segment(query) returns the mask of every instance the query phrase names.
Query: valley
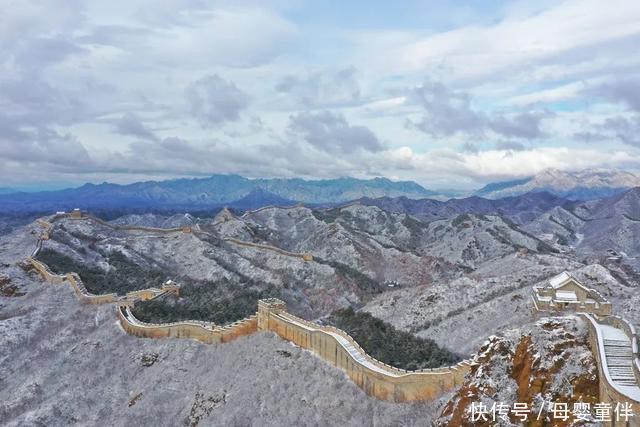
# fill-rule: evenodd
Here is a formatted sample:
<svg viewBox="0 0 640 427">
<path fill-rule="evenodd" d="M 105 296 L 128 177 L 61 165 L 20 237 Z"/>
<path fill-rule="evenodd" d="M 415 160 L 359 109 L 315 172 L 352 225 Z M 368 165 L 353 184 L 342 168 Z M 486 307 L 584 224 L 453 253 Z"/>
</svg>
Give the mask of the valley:
<svg viewBox="0 0 640 427">
<path fill-rule="evenodd" d="M 545 210 L 538 203 L 529 213 L 520 200 L 500 202 L 521 207 L 511 210 L 511 214 L 466 206 L 467 211 L 428 221 L 418 208 L 409 215 L 397 206 L 389 211 L 362 201 L 324 209 L 303 207 L 267 207 L 237 215 L 225 208 L 211 219 L 185 214 L 166 216 L 151 214 L 123 216 L 109 223 L 89 217 L 85 220 L 63 219 L 54 221 L 38 257 L 55 272 L 77 271 L 91 293 L 123 293 L 155 286 L 170 278 L 181 285 L 180 298 L 169 295 L 136 304 L 133 310 L 137 318 L 150 323 L 190 320 L 210 321 L 223 325 L 255 313 L 257 300 L 276 296 L 286 302 L 291 313 L 321 324 L 334 325 L 347 330 L 380 359 L 409 369 L 422 366 L 419 358 L 400 362 L 401 347 L 390 346 L 378 355 L 384 341 L 403 340 L 406 351 L 409 336 L 424 340 L 417 346 L 434 346 L 431 355 L 445 364 L 466 357 L 479 362 L 488 358 L 486 345 L 503 336 L 514 341 L 539 325 L 539 316 L 531 309 L 530 288 L 565 270 L 612 301 L 617 313 L 638 324 L 640 320 L 636 309 L 640 296 L 634 274 L 633 256 L 639 251 L 633 238 L 610 249 L 586 224 L 592 221 L 624 222 L 635 216 L 637 190 L 631 190 L 610 200 L 579 203 L 550 203 Z M 34 223 L 2 237 L 0 244 L 4 264 L 27 297 L 37 285 L 13 263 L 29 252 L 42 226 Z M 431 404 L 443 424 L 460 418 L 460 401 L 445 395 Z M 15 296 L 1 306 L 7 320 L 28 315 L 15 309 Z M 561 370 L 551 375 L 571 381 L 582 381 L 574 372 Z M 388 338 L 367 343 L 377 330 L 392 330 Z M 613 262 L 598 262 L 611 257 L 611 250 L 624 254 Z M 144 226 L 159 230 L 174 229 L 173 233 L 144 232 Z M 359 330 L 369 321 L 372 329 L 361 336 Z M 563 345 L 546 336 L 552 346 Z M 476 383 L 462 386 L 481 390 Z M 22 340 L 11 331 L 11 339 Z"/>
</svg>

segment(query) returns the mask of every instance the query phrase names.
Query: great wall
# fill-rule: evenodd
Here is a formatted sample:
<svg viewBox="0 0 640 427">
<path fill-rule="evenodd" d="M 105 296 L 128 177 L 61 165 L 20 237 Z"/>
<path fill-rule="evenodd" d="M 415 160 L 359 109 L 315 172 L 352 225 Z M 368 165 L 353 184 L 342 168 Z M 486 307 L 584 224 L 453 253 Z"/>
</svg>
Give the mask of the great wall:
<svg viewBox="0 0 640 427">
<path fill-rule="evenodd" d="M 631 322 L 619 316 L 612 315 L 612 304 L 608 301 L 596 290 L 588 288 L 567 272 L 563 272 L 549 280 L 545 286 L 533 287 L 532 298 L 534 312 L 556 315 L 574 312 L 585 320 L 589 330 L 589 345 L 596 360 L 599 380 L 599 395 L 601 402 L 610 404 L 613 409 L 619 403 L 625 402 L 640 408 L 640 351 L 637 333 Z M 640 417 L 635 417 L 629 420 L 628 426 L 640 426 Z"/>
<path fill-rule="evenodd" d="M 76 211 L 69 214 L 59 213 L 52 217 L 49 222 L 41 219 L 37 221 L 44 229 L 37 242 L 35 249 L 27 261 L 42 277 L 45 281 L 57 284 L 69 284 L 80 301 L 89 304 L 114 304 L 118 319 L 124 331 L 135 336 L 149 338 L 183 338 L 194 339 L 207 344 L 222 343 L 260 331 L 272 331 L 282 338 L 314 353 L 322 359 L 344 371 L 348 377 L 369 395 L 381 399 L 396 402 L 406 402 L 432 399 L 463 384 L 465 374 L 470 370 L 470 364 L 467 360 L 453 366 L 415 371 L 408 371 L 390 366 L 371 357 L 345 332 L 337 328 L 319 325 L 297 317 L 287 312 L 285 303 L 277 299 L 259 300 L 257 313 L 247 318 L 222 326 L 210 322 L 190 321 L 156 324 L 143 322 L 136 318 L 130 309 L 137 301 L 153 299 L 168 293 L 179 293 L 179 287 L 172 283 L 166 283 L 160 288 L 152 288 L 131 292 L 121 297 L 115 294 L 95 295 L 88 292 L 77 274 L 72 272 L 62 275 L 53 273 L 44 263 L 35 259 L 44 241 L 48 240 L 55 222 L 63 219 L 90 220 L 114 229 L 124 231 L 139 231 L 157 233 L 207 233 L 187 227 L 161 229 L 152 227 L 126 226 L 114 225 L 95 217 Z M 285 256 L 295 257 L 307 261 L 313 261 L 311 254 L 293 253 L 273 246 L 226 238 L 225 242 L 247 247 L 273 251 Z"/>
<path fill-rule="evenodd" d="M 371 396 L 388 401 L 401 402 L 428 400 L 461 385 L 471 366 L 470 361 L 463 361 L 454 366 L 416 371 L 408 371 L 392 367 L 370 357 L 350 336 L 340 329 L 316 324 L 297 317 L 287 312 L 285 303 L 277 299 L 259 300 L 257 314 L 224 326 L 208 322 L 188 321 L 158 324 L 145 323 L 134 317 L 131 308 L 136 301 L 156 298 L 168 292 L 179 293 L 179 287 L 172 283 L 167 283 L 161 288 L 153 288 L 132 292 L 120 297 L 114 294 L 94 295 L 88 292 L 77 274 L 71 273 L 60 275 L 51 272 L 45 264 L 35 259 L 44 242 L 48 239 L 54 222 L 63 218 L 92 220 L 112 228 L 127 231 L 138 231 L 166 233 L 190 233 L 195 231 L 188 227 L 166 229 L 131 226 L 117 226 L 96 218 L 75 212 L 70 214 L 58 214 L 48 222 L 41 219 L 37 221 L 44 229 L 28 262 L 36 269 L 45 281 L 58 284 L 68 283 L 81 302 L 92 304 L 115 304 L 120 325 L 128 333 L 139 337 L 154 338 L 191 338 L 208 344 L 225 342 L 260 331 L 272 331 L 282 338 L 311 351 L 327 362 L 344 371 L 350 379 Z M 628 402 L 640 406 L 640 351 L 637 333 L 631 323 L 617 316 L 610 315 L 610 306 L 602 300 L 602 307 L 582 304 L 576 311 L 586 321 L 589 328 L 589 343 L 598 363 L 600 400 L 614 406 L 620 402 Z M 311 261 L 313 257 L 290 252 L 271 246 L 226 238 L 225 241 L 239 245 L 277 251 L 281 254 Z M 561 315 L 567 304 L 554 308 L 552 315 Z M 627 425 L 640 427 L 640 417 L 636 417 Z M 543 311 L 536 303 L 537 296 L 533 296 L 534 311 Z M 592 313 L 580 312 L 580 308 L 591 307 Z"/>
</svg>

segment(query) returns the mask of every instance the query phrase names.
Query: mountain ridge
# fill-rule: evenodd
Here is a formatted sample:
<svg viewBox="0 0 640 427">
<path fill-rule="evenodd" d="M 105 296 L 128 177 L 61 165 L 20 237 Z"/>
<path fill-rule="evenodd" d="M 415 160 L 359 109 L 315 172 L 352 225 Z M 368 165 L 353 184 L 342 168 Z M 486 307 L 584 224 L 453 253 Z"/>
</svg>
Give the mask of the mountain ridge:
<svg viewBox="0 0 640 427">
<path fill-rule="evenodd" d="M 531 192 L 547 191 L 552 194 L 574 200 L 590 200 L 619 194 L 631 188 L 640 186 L 640 178 L 630 172 L 619 170 L 595 169 L 586 169 L 574 172 L 563 171 L 556 169 L 547 169 L 531 177 L 516 180 L 493 183 L 489 184 L 478 190 L 473 194 L 492 199 L 498 199 L 510 196 L 515 196 Z"/>
<path fill-rule="evenodd" d="M 474 195 L 469 197 L 444 201 L 429 199 L 422 199 L 414 200 L 402 197 L 393 198 L 385 197 L 374 199 L 363 198 L 356 201 L 362 204 L 376 206 L 387 211 L 412 215 L 423 220 L 436 220 L 467 213 L 503 215 L 518 223 L 527 222 L 542 213 L 554 207 L 570 204 L 571 201 L 545 191 L 533 192 L 497 199 L 489 199 Z"/>
<path fill-rule="evenodd" d="M 0 211 L 5 213 L 16 212 L 68 210 L 77 207 L 85 209 L 98 208 L 161 208 L 184 209 L 221 207 L 235 202 L 246 203 L 245 197 L 257 191 L 263 192 L 261 197 L 254 197 L 252 207 L 260 207 L 257 199 L 262 198 L 292 202 L 315 203 L 337 203 L 350 201 L 361 197 L 404 196 L 415 198 L 423 198 L 439 194 L 429 190 L 412 181 L 392 181 L 386 178 L 376 178 L 365 180 L 354 178 L 339 178 L 327 180 L 305 180 L 300 178 L 284 179 L 250 179 L 237 175 L 213 175 L 206 178 L 184 178 L 172 180 L 139 182 L 123 185 L 110 183 L 94 184 L 88 183 L 76 188 L 62 190 L 0 195 Z"/>
</svg>

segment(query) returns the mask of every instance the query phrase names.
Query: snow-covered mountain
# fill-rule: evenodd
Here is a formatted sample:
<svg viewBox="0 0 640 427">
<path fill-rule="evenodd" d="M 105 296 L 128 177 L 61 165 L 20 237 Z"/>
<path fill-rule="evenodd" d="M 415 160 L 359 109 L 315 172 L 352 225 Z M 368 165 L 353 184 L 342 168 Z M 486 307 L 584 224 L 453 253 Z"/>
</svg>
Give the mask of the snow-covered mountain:
<svg viewBox="0 0 640 427">
<path fill-rule="evenodd" d="M 0 293 L 0 326 L 8 348 L 4 372 L 26 372 L 25 376 L 7 375 L 8 387 L 0 387 L 0 417 L 17 426 L 36 418 L 50 424 L 63 417 L 97 422 L 93 402 L 69 401 L 63 391 L 92 381 L 101 397 L 100 415 L 124 423 L 122 407 L 148 425 L 155 403 L 165 398 L 167 377 L 175 395 L 159 414 L 189 420 L 204 411 L 213 423 L 248 424 L 236 414 L 288 425 L 291 419 L 310 419 L 310 406 L 315 412 L 338 408 L 328 419 L 335 425 L 349 415 L 349 423 L 370 425 L 370 412 L 381 425 L 468 425 L 471 402 L 524 402 L 535 410 L 546 395 L 567 403 L 599 401 L 596 360 L 589 347 L 587 324 L 576 316 L 541 318 L 531 309 L 531 287 L 543 285 L 553 276 L 565 270 L 612 301 L 616 313 L 640 325 L 640 276 L 630 261 L 640 250 L 640 187 L 606 199 L 572 202 L 543 192 L 494 201 L 474 197 L 453 203 L 387 198 L 378 203 L 390 210 L 360 202 L 330 208 L 268 207 L 238 215 L 225 208 L 214 219 L 184 214 L 169 216 L 154 214 L 129 215 L 110 222 L 115 225 L 141 225 L 159 227 L 193 226 L 192 233 L 171 234 L 118 230 L 98 221 L 58 220 L 38 256 L 57 272 L 77 270 L 92 292 L 127 292 L 171 277 L 182 285 L 179 298 L 167 295 L 134 307 L 152 320 L 198 319 L 255 312 L 256 299 L 274 295 L 287 302 L 290 313 L 323 323 L 339 309 L 349 308 L 372 317 L 380 329 L 393 328 L 428 340 L 465 358 L 472 357 L 472 369 L 459 389 L 424 404 L 398 405 L 369 398 L 338 370 L 269 334 L 255 334 L 224 345 L 195 345 L 189 340 L 146 340 L 126 335 L 113 324 L 113 307 L 77 305 L 71 290 L 44 284 L 22 261 L 31 254 L 41 227 L 36 221 L 0 237 L 0 274 L 20 292 Z M 291 398 L 292 391 L 317 403 L 309 406 Z M 283 403 L 297 409 L 292 413 L 271 409 Z M 275 393 L 280 397 L 252 407 L 252 403 Z M 306 375 L 283 377 L 282 372 L 297 369 Z M 611 262 L 610 249 L 626 255 Z M 144 363 L 147 355 L 155 355 L 154 367 Z M 307 261 L 292 252 L 313 255 Z M 335 395 L 348 404 L 337 405 Z M 114 377 L 114 369 L 125 373 Z M 269 380 L 254 382 L 260 376 Z"/>
<path fill-rule="evenodd" d="M 166 211 L 206 210 L 227 205 L 244 209 L 277 204 L 291 205 L 296 202 L 325 204 L 341 203 L 364 197 L 376 198 L 385 196 L 394 197 L 403 196 L 416 199 L 435 196 L 440 194 L 429 190 L 412 181 L 394 181 L 384 178 L 377 178 L 366 180 L 347 177 L 343 178 L 319 180 L 289 179 L 251 179 L 236 175 L 213 175 L 205 178 L 181 179 L 139 182 L 125 185 L 103 183 L 98 185 L 86 184 L 80 187 L 56 191 L 47 191 L 31 193 L 0 194 L 0 214 L 12 214 L 28 212 L 49 212 L 59 210 L 68 210 L 78 207 L 84 209 L 120 209 L 130 213 L 148 212 L 159 209 Z"/>
<path fill-rule="evenodd" d="M 630 188 L 640 186 L 640 177 L 629 172 L 617 170 L 588 169 L 577 172 L 571 172 L 554 169 L 547 169 L 532 177 L 520 180 L 490 184 L 477 191 L 475 194 L 486 198 L 496 199 L 510 196 L 514 196 L 530 192 L 537 192 L 546 191 L 556 195 L 576 200 L 589 200 L 618 194 Z"/>
</svg>

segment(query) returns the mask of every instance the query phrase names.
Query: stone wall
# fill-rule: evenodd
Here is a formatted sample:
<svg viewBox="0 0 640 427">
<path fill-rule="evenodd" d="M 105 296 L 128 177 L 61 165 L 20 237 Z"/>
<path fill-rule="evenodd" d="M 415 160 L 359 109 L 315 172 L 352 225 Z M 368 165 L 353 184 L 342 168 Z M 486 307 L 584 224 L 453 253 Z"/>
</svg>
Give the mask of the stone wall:
<svg viewBox="0 0 640 427">
<path fill-rule="evenodd" d="M 404 402 L 434 399 L 441 394 L 461 385 L 470 366 L 466 360 L 454 366 L 416 371 L 408 371 L 390 366 L 372 358 L 345 332 L 337 328 L 318 325 L 287 313 L 285 303 L 277 299 L 259 300 L 257 314 L 225 326 L 221 326 L 208 322 L 190 321 L 156 324 L 139 321 L 130 310 L 135 301 L 154 298 L 166 292 L 179 293 L 179 287 L 174 284 L 167 284 L 161 289 L 153 288 L 130 292 L 125 297 L 119 297 L 115 294 L 95 295 L 88 292 L 77 273 L 59 275 L 52 273 L 45 264 L 32 258 L 27 259 L 46 281 L 57 283 L 69 283 L 80 301 L 93 304 L 115 303 L 120 324 L 127 333 L 145 338 L 165 338 L 169 337 L 195 339 L 204 343 L 222 343 L 259 331 L 272 331 L 282 338 L 311 351 L 329 363 L 345 371 L 349 378 L 370 395 L 380 399 L 397 402 Z M 312 259 L 309 254 L 297 254 L 266 245 L 256 244 L 228 238 L 231 243 L 276 251 L 284 255 L 298 257 L 305 260 Z M 119 229 L 161 232 L 189 232 L 182 229 L 159 229 L 143 227 L 118 227 Z M 76 213 L 74 219 L 90 219 L 114 228 L 114 226 L 99 219 Z M 69 218 L 66 214 L 57 217 Z M 42 242 L 39 238 L 38 245 Z"/>
<path fill-rule="evenodd" d="M 564 306 L 557 304 L 551 304 L 547 301 L 539 299 L 535 291 L 531 297 L 532 298 L 535 310 L 559 314 L 565 314 L 569 312 L 584 313 L 590 313 L 602 317 L 612 315 L 612 305 L 608 302 L 584 303 L 583 305 L 571 304 Z"/>
<path fill-rule="evenodd" d="M 68 283 L 71 287 L 80 302 L 90 304 L 98 304 L 117 303 L 123 305 L 132 305 L 135 301 L 152 299 L 167 293 L 179 294 L 179 287 L 176 285 L 164 285 L 160 288 L 153 287 L 141 290 L 129 292 L 124 296 L 120 297 L 115 293 L 97 295 L 88 291 L 80 277 L 74 272 L 63 275 L 52 273 L 45 264 L 30 257 L 28 261 L 40 274 L 43 279 L 48 282 L 58 284 Z"/>
<path fill-rule="evenodd" d="M 596 361 L 598 367 L 599 383 L 599 396 L 601 402 L 611 404 L 614 409 L 618 403 L 628 402 L 633 405 L 635 416 L 630 419 L 628 424 L 624 424 L 623 422 L 619 422 L 620 425 L 627 425 L 631 427 L 640 427 L 640 417 L 637 416 L 637 410 L 640 406 L 640 401 L 630 398 L 621 387 L 615 385 L 611 379 L 608 370 L 603 364 L 602 356 L 603 348 L 600 342 L 600 338 L 595 325 L 599 322 L 594 317 L 588 314 L 579 314 L 585 319 L 589 329 L 589 344 Z M 614 423 L 609 422 L 604 424 L 608 426 L 614 426 Z M 612 419 L 615 419 L 615 415 L 612 413 Z"/>
<path fill-rule="evenodd" d="M 192 228 L 188 227 L 162 228 L 154 227 L 134 226 L 130 225 L 114 225 L 108 222 L 96 217 L 87 214 L 83 214 L 81 219 L 90 220 L 107 227 L 115 230 L 126 231 L 139 231 L 159 233 L 163 234 L 180 233 L 190 233 Z"/>
<path fill-rule="evenodd" d="M 372 358 L 345 332 L 336 328 L 318 325 L 296 317 L 286 312 L 282 302 L 275 300 L 259 301 L 258 319 L 259 330 L 271 330 L 282 338 L 292 342 L 301 347 L 310 350 L 329 363 L 341 369 L 360 387 L 368 394 L 380 399 L 397 402 L 403 402 L 433 399 L 445 392 L 463 384 L 465 374 L 469 371 L 469 363 L 465 361 L 455 366 L 417 371 L 408 371 L 389 366 Z"/>
<path fill-rule="evenodd" d="M 563 285 L 562 290 L 569 290 L 575 293 L 581 303 L 565 302 L 554 300 L 556 293 L 556 289 L 549 289 L 541 287 L 534 287 L 532 291 L 532 298 L 535 309 L 539 311 L 547 311 L 556 313 L 569 312 L 575 312 L 590 313 L 599 316 L 607 316 L 611 315 L 613 310 L 612 304 L 601 295 L 597 290 L 593 289 L 586 290 L 573 281 L 566 285 Z"/>
<path fill-rule="evenodd" d="M 66 275 L 66 280 L 72 288 L 79 301 L 83 303 L 92 304 L 102 304 L 113 303 L 118 300 L 118 296 L 114 293 L 97 295 L 89 292 L 80 278 L 77 274 L 72 272 Z"/>
<path fill-rule="evenodd" d="M 64 283 L 66 279 L 66 275 L 59 275 L 52 272 L 50 270 L 45 264 L 31 257 L 30 256 L 27 260 L 38 272 L 45 281 L 56 284 L 60 284 Z"/>
<path fill-rule="evenodd" d="M 236 322 L 224 326 L 220 326 L 210 322 L 189 321 L 157 324 L 143 322 L 135 318 L 135 317 L 128 306 L 119 306 L 117 312 L 120 323 L 125 331 L 136 336 L 150 338 L 167 338 L 169 337 L 195 339 L 207 344 L 228 342 L 239 337 L 254 333 L 257 329 L 257 316 L 254 315 Z"/>
<path fill-rule="evenodd" d="M 299 258 L 305 261 L 312 261 L 314 257 L 310 254 L 306 253 L 298 253 L 290 252 L 274 246 L 263 244 L 248 242 L 233 238 L 225 238 L 224 240 L 231 243 L 242 246 L 249 247 L 257 248 L 257 249 L 273 251 L 285 256 Z"/>
<path fill-rule="evenodd" d="M 265 210 L 272 209 L 276 209 L 289 210 L 304 207 L 304 205 L 300 203 L 292 206 L 282 206 L 270 205 L 266 206 L 253 210 L 245 212 L 241 217 L 241 218 L 245 218 L 249 216 L 250 215 L 258 213 Z"/>
<path fill-rule="evenodd" d="M 637 383 L 640 384 L 640 350 L 638 336 L 634 326 L 627 320 L 619 316 L 609 316 L 605 318 L 599 319 L 599 322 L 603 324 L 612 326 L 623 331 L 631 341 L 633 358 L 633 368 Z"/>
</svg>

